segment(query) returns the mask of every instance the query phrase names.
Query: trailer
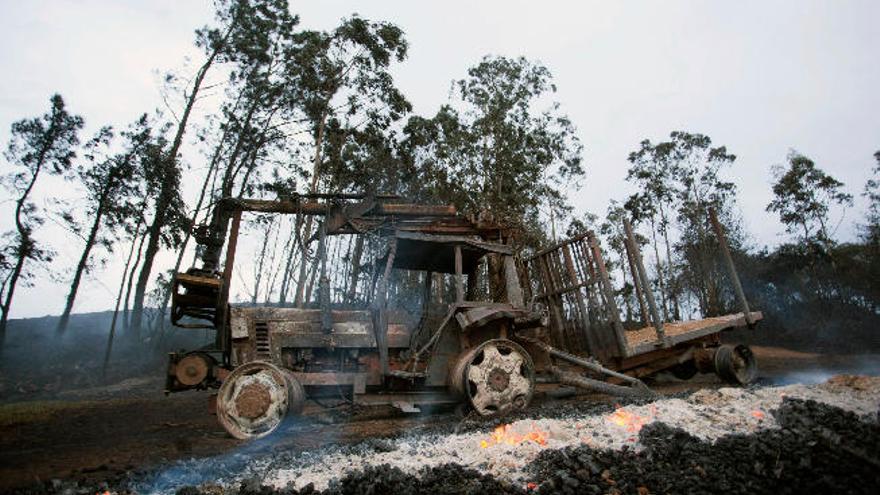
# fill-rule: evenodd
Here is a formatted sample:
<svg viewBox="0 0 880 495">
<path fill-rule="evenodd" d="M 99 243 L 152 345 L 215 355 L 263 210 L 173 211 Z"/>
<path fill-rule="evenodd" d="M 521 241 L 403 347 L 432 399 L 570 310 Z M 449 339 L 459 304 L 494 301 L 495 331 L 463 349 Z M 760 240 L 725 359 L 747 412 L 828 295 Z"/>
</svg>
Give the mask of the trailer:
<svg viewBox="0 0 880 495">
<path fill-rule="evenodd" d="M 215 344 L 199 350 L 170 354 L 165 392 L 215 388 L 217 418 L 233 437 L 247 439 L 268 435 L 287 417 L 301 412 L 307 400 L 338 399 L 365 406 L 384 405 L 415 413 L 425 406 L 457 403 L 481 415 L 497 415 L 527 407 L 538 388 L 573 387 L 620 395 L 651 395 L 641 378 L 667 369 L 685 379 L 699 372 L 714 372 L 730 383 L 747 384 L 755 378 L 756 364 L 749 347 L 720 345 L 722 331 L 756 324 L 763 316 L 750 310 L 743 294 L 719 224 L 711 216 L 743 312 L 684 322 L 661 321 L 631 227 L 627 223 L 627 251 L 641 315 L 637 328 L 625 328 L 597 238 L 589 231 L 525 257 L 514 249 L 510 232 L 489 216 L 470 217 L 459 214 L 454 207 L 403 203 L 395 196 L 331 194 L 299 196 L 281 201 L 223 199 L 212 227 L 198 230 L 204 266 L 174 276 L 171 321 L 181 328 L 208 328 L 216 331 Z M 243 212 L 319 217 L 313 266 L 317 285 L 316 296 L 298 305 L 241 305 L 228 302 Z M 327 246 L 335 236 L 354 236 L 356 259 L 347 261 L 343 286 L 332 288 L 329 274 L 343 262 L 329 257 Z M 374 247 L 374 257 L 363 263 L 361 259 L 366 243 Z M 225 245 L 225 263 L 218 261 Z"/>
</svg>

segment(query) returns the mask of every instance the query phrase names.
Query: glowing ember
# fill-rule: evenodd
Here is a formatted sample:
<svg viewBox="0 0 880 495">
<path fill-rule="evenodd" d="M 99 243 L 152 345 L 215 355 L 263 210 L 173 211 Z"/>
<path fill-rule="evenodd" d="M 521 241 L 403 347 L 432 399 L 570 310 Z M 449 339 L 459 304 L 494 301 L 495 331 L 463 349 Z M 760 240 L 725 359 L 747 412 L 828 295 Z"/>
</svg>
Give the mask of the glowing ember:
<svg viewBox="0 0 880 495">
<path fill-rule="evenodd" d="M 759 410 L 755 410 L 751 412 L 751 415 L 755 418 L 759 420 L 763 420 L 765 416 L 764 412 Z"/>
<path fill-rule="evenodd" d="M 528 482 L 526 486 L 527 490 L 534 490 L 538 487 L 537 483 L 532 482 Z"/>
<path fill-rule="evenodd" d="M 616 405 L 617 409 L 607 419 L 615 425 L 626 428 L 626 431 L 633 433 L 637 433 L 644 425 L 653 421 L 653 415 L 649 416 L 641 416 L 626 410 L 621 405 Z"/>
<path fill-rule="evenodd" d="M 487 439 L 480 442 L 480 447 L 484 449 L 494 445 L 504 444 L 514 446 L 524 442 L 533 442 L 541 446 L 546 446 L 547 442 L 547 434 L 539 429 L 533 423 L 532 430 L 524 434 L 519 434 L 511 430 L 511 424 L 497 426 Z"/>
</svg>

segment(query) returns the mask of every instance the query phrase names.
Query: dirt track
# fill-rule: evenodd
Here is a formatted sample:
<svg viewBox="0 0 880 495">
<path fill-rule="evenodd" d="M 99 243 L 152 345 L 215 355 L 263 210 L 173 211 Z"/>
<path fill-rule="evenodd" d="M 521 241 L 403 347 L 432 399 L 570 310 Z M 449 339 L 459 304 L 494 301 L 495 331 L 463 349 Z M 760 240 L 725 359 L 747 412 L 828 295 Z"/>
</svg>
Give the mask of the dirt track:
<svg viewBox="0 0 880 495">
<path fill-rule="evenodd" d="M 163 397 L 159 380 L 141 380 L 126 388 L 96 389 L 65 397 L 62 401 L 13 403 L 0 406 L 0 492 L 53 479 L 85 479 L 91 481 L 109 480 L 123 476 L 129 471 L 147 470 L 172 460 L 226 453 L 241 444 L 227 436 L 207 407 L 209 393 L 195 392 Z M 383 436 L 429 424 L 455 421 L 452 412 L 444 412 L 426 424 L 424 416 L 376 415 L 375 411 L 359 416 L 360 420 L 334 424 L 334 418 L 316 406 L 307 411 L 307 419 L 298 430 L 299 434 L 272 447 L 292 451 L 308 450 L 327 443 L 327 437 L 341 443 L 355 442 L 370 436 Z M 808 378 L 812 374 L 858 370 L 859 363 L 878 362 L 876 354 L 855 357 L 818 355 L 777 348 L 756 347 L 762 378 L 774 382 L 785 381 L 786 377 Z M 652 386 L 659 392 L 665 394 L 721 385 L 713 375 L 700 375 L 687 383 L 660 377 Z M 612 400 L 604 397 L 591 397 L 586 400 Z"/>
</svg>

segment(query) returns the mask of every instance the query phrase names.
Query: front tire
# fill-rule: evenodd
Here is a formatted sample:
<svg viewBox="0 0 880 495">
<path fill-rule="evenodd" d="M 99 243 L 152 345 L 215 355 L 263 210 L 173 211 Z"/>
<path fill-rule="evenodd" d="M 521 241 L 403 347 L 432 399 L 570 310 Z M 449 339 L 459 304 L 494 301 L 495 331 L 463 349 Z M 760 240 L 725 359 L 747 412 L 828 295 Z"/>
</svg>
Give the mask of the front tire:
<svg viewBox="0 0 880 495">
<path fill-rule="evenodd" d="M 482 416 L 499 415 L 512 410 L 523 409 L 528 405 L 534 393 L 535 379 L 534 364 L 527 352 L 519 345 L 507 339 L 494 339 L 482 343 L 461 356 L 452 375 L 454 381 L 452 385 L 474 410 Z"/>
<path fill-rule="evenodd" d="M 300 413 L 304 404 L 305 394 L 302 385 L 288 372 L 270 363 L 255 361 L 238 367 L 227 376 L 219 390 L 217 398 L 217 415 L 221 424 L 231 436 L 240 439 L 253 439 L 265 436 L 277 429 L 289 412 Z"/>
</svg>

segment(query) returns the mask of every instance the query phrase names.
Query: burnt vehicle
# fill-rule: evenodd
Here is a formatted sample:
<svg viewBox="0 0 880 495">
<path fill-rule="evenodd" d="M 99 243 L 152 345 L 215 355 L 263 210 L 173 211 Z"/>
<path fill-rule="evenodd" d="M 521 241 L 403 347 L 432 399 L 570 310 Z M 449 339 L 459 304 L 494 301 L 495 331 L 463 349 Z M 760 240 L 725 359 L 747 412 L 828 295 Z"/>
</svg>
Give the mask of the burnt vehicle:
<svg viewBox="0 0 880 495">
<path fill-rule="evenodd" d="M 392 406 L 411 413 L 438 404 L 461 404 L 483 416 L 527 407 L 536 391 L 571 386 L 619 395 L 652 394 L 640 378 L 666 369 L 685 379 L 699 372 L 714 372 L 731 383 L 746 384 L 756 377 L 755 358 L 746 346 L 720 345 L 722 330 L 755 325 L 763 316 L 748 309 L 718 221 L 712 218 L 743 312 L 681 323 L 661 321 L 630 225 L 626 224 L 626 246 L 642 320 L 625 329 L 597 239 L 590 231 L 525 257 L 513 251 L 509 232 L 486 216 L 475 218 L 458 214 L 454 207 L 407 204 L 392 196 L 361 196 L 338 194 L 300 196 L 282 201 L 227 199 L 220 202 L 219 221 L 197 235 L 203 254 L 203 268 L 177 274 L 173 283 L 171 322 L 180 327 L 216 329 L 216 342 L 207 348 L 170 355 L 166 392 L 218 387 L 215 412 L 228 433 L 242 439 L 260 437 L 276 429 L 286 416 L 300 413 L 308 399 L 341 398 L 354 404 Z M 229 294 L 243 212 L 323 217 L 315 235 L 317 246 L 313 263 L 318 295 L 299 307 L 229 304 Z M 344 289 L 331 291 L 328 273 L 339 260 L 329 259 L 327 245 L 335 236 L 355 236 L 356 261 L 347 260 Z M 373 259 L 360 263 L 366 243 L 373 247 Z M 225 244 L 225 261 L 220 269 L 219 256 Z"/>
</svg>

